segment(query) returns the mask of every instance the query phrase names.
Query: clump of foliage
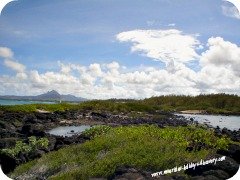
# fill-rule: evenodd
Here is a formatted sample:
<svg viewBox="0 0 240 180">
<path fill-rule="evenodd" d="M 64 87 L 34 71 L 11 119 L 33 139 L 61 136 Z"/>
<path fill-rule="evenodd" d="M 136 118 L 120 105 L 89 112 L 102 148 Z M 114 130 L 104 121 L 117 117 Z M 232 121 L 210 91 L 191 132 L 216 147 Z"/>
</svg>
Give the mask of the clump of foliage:
<svg viewBox="0 0 240 180">
<path fill-rule="evenodd" d="M 4 153 L 13 157 L 17 157 L 20 152 L 23 153 L 29 153 L 36 150 L 36 149 L 43 148 L 47 148 L 49 142 L 47 138 L 41 138 L 37 140 L 35 136 L 32 136 L 28 138 L 28 144 L 23 142 L 24 141 L 16 141 L 16 143 L 15 147 L 11 148 L 2 149 L 1 152 L 2 153 Z"/>
<path fill-rule="evenodd" d="M 173 95 L 161 96 L 149 98 L 141 101 L 141 103 L 160 107 L 164 110 L 169 111 L 178 110 L 176 111 L 187 110 L 192 110 L 196 109 L 201 110 L 206 110 L 208 113 L 221 114 L 229 113 L 234 114 L 240 114 L 240 97 L 236 95 L 232 95 L 221 93 L 223 94 L 203 94 L 196 96 Z"/>
<path fill-rule="evenodd" d="M 188 147 L 189 146 L 195 151 L 197 151 L 201 149 L 201 148 L 208 149 L 214 148 L 215 149 L 222 149 L 226 150 L 230 141 L 230 139 L 226 137 L 218 138 L 214 135 L 214 131 L 212 130 L 206 130 L 205 128 L 201 127 L 202 128 L 197 128 L 193 125 L 188 127 L 188 131 L 186 132 L 185 137 L 188 143 Z"/>
<path fill-rule="evenodd" d="M 128 126 L 112 128 L 108 129 L 106 133 L 100 133 L 100 135 L 92 136 L 93 138 L 83 144 L 70 146 L 62 149 L 56 152 L 52 152 L 45 155 L 39 159 L 31 166 L 27 164 L 20 166 L 14 171 L 13 176 L 14 177 L 24 173 L 31 173 L 33 169 L 45 168 L 44 173 L 48 179 L 88 179 L 91 177 L 110 177 L 118 166 L 129 166 L 151 171 L 154 172 L 171 168 L 177 166 L 192 162 L 197 162 L 202 159 L 205 159 L 214 154 L 217 149 L 227 148 L 227 144 L 229 143 L 230 139 L 216 137 L 212 131 L 193 126 L 187 127 L 173 127 L 159 128 L 154 125 L 141 125 L 139 126 Z M 199 142 L 206 144 L 199 149 L 195 148 L 192 152 L 186 149 L 193 144 L 197 144 Z M 97 131 L 102 128 L 97 128 Z"/>
<path fill-rule="evenodd" d="M 102 125 L 97 125 L 99 126 L 95 126 L 89 129 L 85 130 L 82 134 L 83 135 L 86 137 L 90 138 L 91 139 L 92 139 L 97 136 L 104 134 L 106 134 L 111 128 L 110 126 Z"/>
</svg>

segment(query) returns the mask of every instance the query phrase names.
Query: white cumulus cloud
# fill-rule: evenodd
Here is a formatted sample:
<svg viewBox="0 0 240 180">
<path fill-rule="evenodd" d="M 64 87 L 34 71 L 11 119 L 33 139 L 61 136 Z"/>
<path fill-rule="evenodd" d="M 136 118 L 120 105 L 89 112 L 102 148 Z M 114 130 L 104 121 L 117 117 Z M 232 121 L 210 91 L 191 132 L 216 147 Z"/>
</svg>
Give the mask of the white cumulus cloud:
<svg viewBox="0 0 240 180">
<path fill-rule="evenodd" d="M 209 48 L 206 52 L 202 53 L 202 56 L 200 60 L 201 65 L 204 67 L 211 65 L 213 65 L 217 67 L 223 67 L 227 69 L 231 69 L 236 75 L 240 77 L 240 47 L 237 46 L 237 45 L 223 39 L 224 38 L 219 37 L 213 38 L 214 37 L 210 38 L 209 37 L 208 44 Z"/>
<path fill-rule="evenodd" d="M 159 42 L 162 36 L 159 37 L 159 31 L 156 32 L 156 36 L 152 35 L 152 30 L 149 37 L 149 32 L 136 34 L 136 37 L 130 33 L 134 40 L 130 40 L 135 48 L 140 44 L 142 49 L 139 53 L 143 53 L 143 48 L 149 48 L 149 51 L 153 52 L 166 59 L 160 61 L 166 62 L 166 67 L 159 68 L 140 65 L 133 68 L 123 67 L 120 62 L 114 61 L 107 63 L 94 63 L 87 65 L 75 64 L 58 62 L 59 69 L 54 71 L 40 72 L 37 69 L 27 70 L 24 65 L 12 60 L 5 59 L 5 66 L 14 69 L 16 73 L 15 75 L 0 75 L 0 92 L 8 94 L 10 90 L 14 94 L 39 94 L 54 89 L 63 94 L 72 94 L 91 99 L 124 98 L 143 98 L 160 95 L 175 94 L 196 95 L 202 93 L 232 93 L 240 95 L 240 75 L 239 71 L 240 67 L 240 47 L 232 42 L 227 41 L 220 37 L 210 37 L 206 46 L 207 50 L 201 54 L 196 54 L 195 49 L 201 43 L 192 37 L 195 45 L 191 46 L 193 55 L 184 55 L 176 53 L 178 50 L 174 51 L 175 46 L 171 47 L 171 41 L 165 49 L 158 49 L 157 44 L 163 45 Z M 194 56 L 200 65 L 199 71 L 195 71 L 188 67 L 183 59 L 184 56 L 194 58 Z M 130 38 L 129 34 L 121 33 L 119 38 L 125 41 Z M 154 56 L 149 56 L 153 60 L 157 58 Z M 169 31 L 164 34 L 174 33 Z M 141 36 L 141 44 L 138 36 Z M 180 37 L 184 33 L 180 33 Z M 156 41 L 156 44 L 151 43 Z"/>
<path fill-rule="evenodd" d="M 13 54 L 12 50 L 6 47 L 0 47 L 0 57 L 7 58 L 12 58 L 14 54 Z"/>
<path fill-rule="evenodd" d="M 17 72 L 21 72 L 20 73 L 24 72 L 26 67 L 22 64 L 12 60 L 6 59 L 4 61 L 4 65 L 9 68 Z"/>
<path fill-rule="evenodd" d="M 119 33 L 117 36 L 117 39 L 122 42 L 131 42 L 132 46 L 131 48 L 132 52 L 139 52 L 148 57 L 157 60 L 167 63 L 173 60 L 176 62 L 187 62 L 194 59 L 198 58 L 198 54 L 196 53 L 195 49 L 200 46 L 200 42 L 197 40 L 196 35 L 192 35 L 186 34 L 176 29 L 170 29 L 168 30 L 136 30 Z"/>
</svg>

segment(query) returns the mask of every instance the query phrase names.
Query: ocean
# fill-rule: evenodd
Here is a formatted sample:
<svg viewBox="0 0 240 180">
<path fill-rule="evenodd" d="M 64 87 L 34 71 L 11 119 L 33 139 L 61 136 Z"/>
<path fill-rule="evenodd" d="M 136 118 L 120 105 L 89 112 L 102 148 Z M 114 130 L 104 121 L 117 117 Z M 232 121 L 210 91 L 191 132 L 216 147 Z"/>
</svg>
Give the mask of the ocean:
<svg viewBox="0 0 240 180">
<path fill-rule="evenodd" d="M 0 99 L 0 105 L 16 105 L 31 104 L 55 104 L 55 102 L 43 101 L 37 101 L 21 100 L 6 100 Z"/>
</svg>

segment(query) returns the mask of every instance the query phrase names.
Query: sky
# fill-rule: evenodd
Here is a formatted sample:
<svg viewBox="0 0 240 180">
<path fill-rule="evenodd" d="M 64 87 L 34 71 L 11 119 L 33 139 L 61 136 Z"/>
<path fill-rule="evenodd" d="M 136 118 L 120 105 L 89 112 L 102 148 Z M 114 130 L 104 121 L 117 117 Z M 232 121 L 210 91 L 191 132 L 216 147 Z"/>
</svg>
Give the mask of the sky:
<svg viewBox="0 0 240 180">
<path fill-rule="evenodd" d="M 71 94 L 90 99 L 127 98 L 134 98 L 139 99 L 168 94 L 189 95 L 216 93 L 240 94 L 240 14 L 234 5 L 224 0 L 124 0 L 43 0 L 39 1 L 33 0 L 20 0 L 11 2 L 4 7 L 0 16 L 0 95 L 37 95 L 52 90 L 56 90 L 62 94 Z"/>
</svg>

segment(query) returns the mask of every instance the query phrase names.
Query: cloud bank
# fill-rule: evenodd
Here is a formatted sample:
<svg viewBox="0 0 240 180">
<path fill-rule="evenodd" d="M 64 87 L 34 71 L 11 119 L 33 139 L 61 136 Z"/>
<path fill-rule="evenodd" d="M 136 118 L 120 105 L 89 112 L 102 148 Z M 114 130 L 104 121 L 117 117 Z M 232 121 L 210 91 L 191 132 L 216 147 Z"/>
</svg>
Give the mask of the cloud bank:
<svg viewBox="0 0 240 180">
<path fill-rule="evenodd" d="M 118 33 L 115 37 L 121 42 L 126 42 L 130 43 L 130 48 L 132 52 L 149 57 L 149 60 L 155 60 L 163 62 L 166 64 L 165 68 L 147 67 L 142 67 L 137 70 L 131 70 L 121 65 L 121 63 L 114 61 L 110 63 L 95 63 L 84 66 L 80 64 L 65 64 L 59 61 L 57 65 L 59 67 L 58 71 L 50 71 L 42 73 L 35 69 L 29 70 L 22 64 L 14 60 L 14 53 L 9 49 L 4 47 L 0 48 L 0 54 L 6 67 L 12 69 L 15 75 L 0 75 L 0 93 L 9 92 L 9 89 L 16 94 L 36 94 L 55 89 L 62 93 L 66 94 L 70 93 L 79 96 L 91 99 L 126 98 L 144 98 L 154 96 L 170 94 L 177 94 L 196 95 L 202 93 L 232 93 L 240 95 L 240 75 L 239 71 L 240 67 L 240 47 L 220 37 L 210 37 L 206 46 L 206 50 L 202 53 L 198 55 L 197 50 L 203 47 L 196 35 L 189 35 L 175 29 L 167 30 L 136 30 Z M 195 71 L 188 67 L 187 63 L 192 60 L 197 60 L 200 66 L 200 71 Z"/>
</svg>

